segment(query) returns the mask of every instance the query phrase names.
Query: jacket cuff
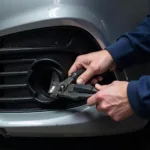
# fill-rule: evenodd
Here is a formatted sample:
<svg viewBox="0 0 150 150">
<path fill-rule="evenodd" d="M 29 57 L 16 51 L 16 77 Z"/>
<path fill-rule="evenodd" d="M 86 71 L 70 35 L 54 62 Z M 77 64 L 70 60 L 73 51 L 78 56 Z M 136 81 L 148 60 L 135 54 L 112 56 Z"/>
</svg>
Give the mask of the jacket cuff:
<svg viewBox="0 0 150 150">
<path fill-rule="evenodd" d="M 127 66 L 128 66 L 128 62 L 127 59 L 129 59 L 128 55 L 129 56 L 133 51 L 133 48 L 131 44 L 130 43 L 127 38 L 123 37 L 124 38 L 120 38 L 118 41 L 111 45 L 105 48 L 110 54 L 112 57 L 115 63 L 117 68 L 123 68 Z M 126 64 L 125 62 L 126 61 Z"/>
<path fill-rule="evenodd" d="M 144 107 L 139 98 L 137 90 L 138 85 L 138 81 L 130 81 L 128 85 L 127 92 L 128 97 L 130 105 L 132 108 L 135 114 L 140 117 L 143 118 L 147 119 L 147 114 L 145 109 L 144 108 Z"/>
</svg>

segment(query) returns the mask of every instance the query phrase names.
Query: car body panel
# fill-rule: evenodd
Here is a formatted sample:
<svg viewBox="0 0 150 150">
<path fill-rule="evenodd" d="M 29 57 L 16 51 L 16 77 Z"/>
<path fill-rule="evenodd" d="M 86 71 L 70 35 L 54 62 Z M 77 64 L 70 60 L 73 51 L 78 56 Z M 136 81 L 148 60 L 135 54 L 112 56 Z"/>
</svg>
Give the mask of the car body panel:
<svg viewBox="0 0 150 150">
<path fill-rule="evenodd" d="M 74 137 L 79 136 L 77 137 L 84 136 L 93 136 L 112 135 L 136 131 L 142 128 L 143 128 L 147 121 L 145 119 L 145 121 L 135 116 L 132 117 L 124 121 L 120 122 L 119 123 L 112 120 L 107 116 L 102 113 L 97 112 L 95 111 L 95 107 L 91 108 L 84 106 L 84 108 L 78 108 L 66 111 L 43 112 L 25 113 L 10 113 L 12 114 L 2 113 L 0 116 L 0 127 L 5 129 L 7 134 L 5 135 L 4 133 L 4 136 L 18 136 L 35 137 L 33 136 L 40 137 L 48 136 L 51 137 L 64 137 L 68 136 Z"/>
<path fill-rule="evenodd" d="M 91 34 L 96 40 L 102 48 L 114 42 L 119 35 L 125 32 L 130 31 L 136 26 L 136 24 L 143 20 L 149 9 L 149 0 L 134 0 L 130 1 L 128 0 L 124 1 L 116 0 L 93 0 L 95 1 L 87 0 L 29 0 L 24 1 L 16 0 L 7 0 L 3 1 L 0 1 L 0 36 L 33 29 L 46 27 L 61 26 L 74 26 L 79 27 L 85 30 Z M 126 120 L 119 123 L 113 121 L 102 113 L 95 110 L 95 107 L 89 107 L 85 105 L 80 107 L 68 110 L 60 111 L 47 111 L 43 112 L 15 113 L 0 113 L 0 128 L 4 128 L 6 131 L 6 135 L 15 136 L 88 136 L 105 135 L 116 134 L 134 131 L 143 128 L 147 124 L 147 120 L 142 119 L 136 116 L 134 116 Z"/>
</svg>

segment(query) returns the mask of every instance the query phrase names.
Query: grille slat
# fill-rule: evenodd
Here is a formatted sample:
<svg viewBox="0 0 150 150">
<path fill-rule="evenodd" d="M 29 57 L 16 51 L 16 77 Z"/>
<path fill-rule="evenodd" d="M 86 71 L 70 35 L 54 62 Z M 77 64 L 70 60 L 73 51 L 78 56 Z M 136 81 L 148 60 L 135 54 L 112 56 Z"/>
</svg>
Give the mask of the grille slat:
<svg viewBox="0 0 150 150">
<path fill-rule="evenodd" d="M 26 101 L 24 102 L 33 101 L 31 100 L 35 101 L 34 100 L 33 97 L 23 97 L 15 98 L 9 97 L 11 98 L 8 97 L 4 97 L 6 98 L 0 98 L 0 102 L 10 102 L 15 101 L 16 103 L 16 101 L 20 102 L 21 100 L 21 102 Z"/>
<path fill-rule="evenodd" d="M 40 48 L 36 47 L 38 48 L 1 48 L 0 50 L 0 54 L 9 54 L 10 53 L 15 54 L 19 53 L 19 54 L 23 53 L 27 53 L 32 52 L 33 53 L 34 52 L 39 53 L 37 52 L 42 52 L 46 51 L 44 52 L 49 51 L 59 51 L 60 49 L 60 47 L 38 47 Z M 62 48 L 61 46 L 61 49 L 65 49 L 67 52 L 67 47 Z"/>
<path fill-rule="evenodd" d="M 0 61 L 0 100 L 1 108 L 6 109 L 13 108 L 20 109 L 25 108 L 34 107 L 35 100 L 30 93 L 28 88 L 27 85 L 28 70 L 30 69 L 31 64 L 35 62 L 36 61 L 36 57 L 30 58 L 25 58 L 23 55 L 23 57 L 20 55 L 13 55 L 11 52 L 10 55 L 6 52 L 6 55 L 3 55 L 2 59 Z M 10 49 L 9 53 L 11 51 Z M 5 49 L 6 50 L 7 52 L 7 49 Z M 0 50 L 1 52 L 1 48 Z"/>
<path fill-rule="evenodd" d="M 17 60 L 0 60 L 0 64 L 8 64 L 21 63 L 31 63 L 35 61 L 37 59 L 17 59 L 19 60 L 15 59 Z"/>
<path fill-rule="evenodd" d="M 0 90 L 12 89 L 21 88 L 26 88 L 27 86 L 27 84 L 18 84 L 10 85 L 12 84 L 8 85 L 10 84 L 6 84 L 4 85 L 0 85 Z"/>
<path fill-rule="evenodd" d="M 0 76 L 18 76 L 27 75 L 28 73 L 28 71 L 21 71 L 19 72 L 0 72 Z"/>
</svg>

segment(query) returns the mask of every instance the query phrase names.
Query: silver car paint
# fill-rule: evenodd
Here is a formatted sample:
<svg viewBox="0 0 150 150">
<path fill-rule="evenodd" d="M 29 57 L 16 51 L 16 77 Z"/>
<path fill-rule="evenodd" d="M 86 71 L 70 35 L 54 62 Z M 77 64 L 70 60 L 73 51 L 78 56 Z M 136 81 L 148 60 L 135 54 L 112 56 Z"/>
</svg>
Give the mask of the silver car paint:
<svg viewBox="0 0 150 150">
<path fill-rule="evenodd" d="M 149 10 L 149 0 L 78 0 L 24 0 L 26 1 L 18 0 L 7 0 L 3 1 L 0 1 L 0 36 L 21 31 L 37 28 L 47 27 L 60 25 L 61 26 L 67 25 L 76 26 L 84 29 L 90 33 L 98 42 L 102 48 L 112 43 L 121 34 L 125 32 L 130 31 L 136 26 L 136 24 L 143 20 L 145 16 Z M 147 121 L 137 117 L 138 116 L 134 116 L 126 120 L 119 123 L 113 121 L 102 113 L 98 113 L 95 109 L 95 107 L 87 107 L 86 105 L 74 109 L 63 111 L 46 112 L 20 113 L 0 113 L 0 128 L 5 128 L 8 135 L 15 136 L 87 136 L 104 135 L 117 134 L 127 132 L 129 132 L 143 128 L 146 125 Z"/>
</svg>

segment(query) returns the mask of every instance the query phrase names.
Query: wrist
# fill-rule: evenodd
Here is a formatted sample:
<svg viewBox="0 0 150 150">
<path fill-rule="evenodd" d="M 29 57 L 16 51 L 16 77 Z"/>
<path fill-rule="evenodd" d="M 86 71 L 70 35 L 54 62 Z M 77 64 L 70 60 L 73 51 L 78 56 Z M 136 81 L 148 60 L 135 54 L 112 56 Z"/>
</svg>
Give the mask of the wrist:
<svg viewBox="0 0 150 150">
<path fill-rule="evenodd" d="M 137 88 L 138 88 L 138 81 L 130 81 L 127 87 L 127 94 L 129 102 L 130 105 L 136 115 L 142 117 L 142 118 L 146 118 L 147 116 L 146 110 L 141 101 L 139 96 Z"/>
<path fill-rule="evenodd" d="M 112 56 L 106 48 L 105 50 L 103 50 L 106 56 L 106 60 L 110 66 L 109 69 L 110 71 L 114 71 L 116 68 L 116 66 Z"/>
<path fill-rule="evenodd" d="M 132 58 L 130 57 L 134 50 L 131 44 L 127 38 L 121 38 L 119 39 L 114 43 L 105 48 L 110 54 L 112 56 L 114 63 L 115 61 L 116 67 L 116 68 L 120 69 L 125 68 L 131 64 L 132 60 Z"/>
<path fill-rule="evenodd" d="M 108 62 L 113 63 L 114 62 L 113 59 L 112 55 L 109 53 L 107 49 L 103 49 L 105 50 L 102 50 L 104 54 L 105 58 L 105 60 L 106 58 Z"/>
</svg>

